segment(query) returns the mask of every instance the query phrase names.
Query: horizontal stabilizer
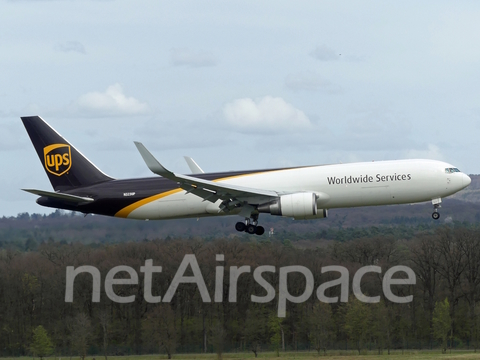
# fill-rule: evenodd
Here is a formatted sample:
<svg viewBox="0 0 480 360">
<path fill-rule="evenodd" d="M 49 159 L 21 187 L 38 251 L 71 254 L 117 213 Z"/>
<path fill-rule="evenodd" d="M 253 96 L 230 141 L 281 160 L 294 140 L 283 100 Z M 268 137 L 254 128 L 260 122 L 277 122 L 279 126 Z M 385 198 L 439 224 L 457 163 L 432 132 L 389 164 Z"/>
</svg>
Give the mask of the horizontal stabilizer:
<svg viewBox="0 0 480 360">
<path fill-rule="evenodd" d="M 40 196 L 46 197 L 51 199 L 60 200 L 76 203 L 80 203 L 91 202 L 95 200 L 93 199 L 88 197 L 84 197 L 73 195 L 61 193 L 45 191 L 41 190 L 31 189 L 21 189 L 24 191 Z"/>
</svg>

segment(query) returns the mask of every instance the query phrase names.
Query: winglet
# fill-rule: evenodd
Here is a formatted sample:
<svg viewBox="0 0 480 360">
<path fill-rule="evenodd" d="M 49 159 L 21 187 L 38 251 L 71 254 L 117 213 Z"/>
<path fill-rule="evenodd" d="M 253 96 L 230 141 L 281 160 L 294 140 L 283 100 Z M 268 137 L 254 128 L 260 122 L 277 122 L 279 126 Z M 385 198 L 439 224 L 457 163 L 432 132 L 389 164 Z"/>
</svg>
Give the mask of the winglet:
<svg viewBox="0 0 480 360">
<path fill-rule="evenodd" d="M 194 174 L 200 174 L 205 172 L 199 167 L 199 166 L 191 157 L 185 156 L 184 157 L 193 175 Z"/>
<path fill-rule="evenodd" d="M 146 148 L 142 143 L 138 142 L 134 142 L 143 159 L 150 170 L 154 173 L 161 176 L 168 178 L 175 177 L 175 174 L 171 172 L 162 166 L 158 161 Z"/>
</svg>

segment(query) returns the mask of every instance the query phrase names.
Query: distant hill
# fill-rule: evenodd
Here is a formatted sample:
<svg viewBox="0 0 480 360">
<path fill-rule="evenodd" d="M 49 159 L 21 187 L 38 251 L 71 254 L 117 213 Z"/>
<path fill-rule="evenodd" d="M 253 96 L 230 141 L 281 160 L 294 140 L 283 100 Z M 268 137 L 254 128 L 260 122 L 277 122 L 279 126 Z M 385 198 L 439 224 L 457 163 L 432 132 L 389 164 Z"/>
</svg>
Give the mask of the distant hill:
<svg viewBox="0 0 480 360">
<path fill-rule="evenodd" d="M 480 175 L 468 175 L 471 177 L 472 181 L 470 185 L 465 189 L 449 197 L 449 199 L 454 199 L 475 203 L 480 203 Z"/>
</svg>

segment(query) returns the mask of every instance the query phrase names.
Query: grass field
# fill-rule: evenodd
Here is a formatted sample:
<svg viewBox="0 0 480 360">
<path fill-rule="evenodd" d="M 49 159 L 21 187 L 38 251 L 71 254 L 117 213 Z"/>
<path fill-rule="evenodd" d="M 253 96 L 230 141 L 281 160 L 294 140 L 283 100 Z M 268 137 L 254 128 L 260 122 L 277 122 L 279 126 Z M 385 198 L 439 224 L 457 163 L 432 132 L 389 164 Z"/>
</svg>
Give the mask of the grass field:
<svg viewBox="0 0 480 360">
<path fill-rule="evenodd" d="M 358 351 L 331 351 L 325 356 L 322 355 L 318 356 L 316 352 L 292 352 L 280 353 L 280 358 L 274 353 L 270 352 L 258 353 L 258 359 L 267 360 L 287 359 L 310 360 L 385 360 L 394 360 L 405 359 L 422 360 L 441 359 L 445 360 L 456 359 L 467 360 L 476 359 L 480 359 L 480 352 L 475 353 L 472 351 L 453 351 L 446 354 L 441 354 L 440 350 L 430 351 L 411 351 L 405 351 L 403 355 L 400 351 L 392 351 L 390 355 L 386 353 L 379 355 L 375 352 L 370 352 L 364 355 L 358 355 Z M 130 356 L 109 356 L 107 360 L 148 360 L 167 359 L 166 355 L 134 355 Z M 217 360 L 217 354 L 175 354 L 171 359 L 200 360 Z M 248 353 L 226 353 L 221 356 L 226 360 L 233 359 L 255 359 L 253 353 Z M 64 357 L 60 358 L 48 357 L 43 360 L 82 360 L 78 357 Z M 3 360 L 34 360 L 30 357 L 17 357 L 15 358 L 0 358 Z M 97 356 L 95 357 L 86 357 L 85 360 L 104 360 L 104 356 Z"/>
</svg>

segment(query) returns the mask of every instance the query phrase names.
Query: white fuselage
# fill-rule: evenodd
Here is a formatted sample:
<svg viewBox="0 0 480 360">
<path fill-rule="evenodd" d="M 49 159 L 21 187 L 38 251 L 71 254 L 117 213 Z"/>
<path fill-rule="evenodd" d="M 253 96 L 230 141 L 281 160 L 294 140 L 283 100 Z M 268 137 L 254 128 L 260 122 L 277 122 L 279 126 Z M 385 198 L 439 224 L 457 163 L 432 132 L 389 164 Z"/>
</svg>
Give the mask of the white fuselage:
<svg viewBox="0 0 480 360">
<path fill-rule="evenodd" d="M 433 160 L 396 160 L 315 166 L 263 172 L 224 178 L 216 181 L 223 183 L 258 189 L 271 190 L 283 194 L 302 192 L 312 192 L 318 195 L 317 206 L 321 209 L 424 202 L 442 198 L 455 193 L 469 185 L 471 180 L 467 175 L 461 172 L 445 172 L 455 167 L 447 163 Z M 219 210 L 220 201 L 212 203 L 192 194 L 188 194 L 182 189 L 171 191 L 163 196 L 154 198 L 150 201 L 143 201 L 125 216 L 136 219 L 161 219 L 235 214 L 235 212 L 224 213 Z"/>
</svg>

